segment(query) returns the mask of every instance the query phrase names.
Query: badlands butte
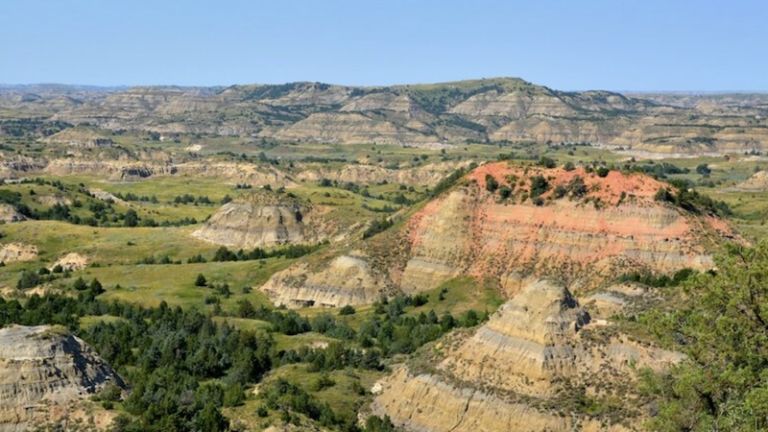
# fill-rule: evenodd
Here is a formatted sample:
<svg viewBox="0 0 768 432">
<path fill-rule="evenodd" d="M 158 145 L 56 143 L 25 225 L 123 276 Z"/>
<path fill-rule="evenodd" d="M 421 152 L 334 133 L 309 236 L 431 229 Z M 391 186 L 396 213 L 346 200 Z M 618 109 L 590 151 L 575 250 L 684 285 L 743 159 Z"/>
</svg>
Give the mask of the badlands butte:
<svg viewBox="0 0 768 432">
<path fill-rule="evenodd" d="M 564 92 L 508 77 L 460 82 L 379 87 L 353 87 L 314 83 L 195 88 L 177 87 L 108 88 L 54 85 L 0 86 L 0 431 L 49 430 L 183 431 L 546 431 L 765 430 L 758 375 L 767 363 L 762 343 L 750 344 L 749 329 L 764 329 L 763 252 L 768 212 L 768 96 L 760 94 L 622 94 L 604 91 Z M 730 411 L 754 414 L 728 418 Z M 696 309 L 714 305 L 710 315 Z"/>
</svg>

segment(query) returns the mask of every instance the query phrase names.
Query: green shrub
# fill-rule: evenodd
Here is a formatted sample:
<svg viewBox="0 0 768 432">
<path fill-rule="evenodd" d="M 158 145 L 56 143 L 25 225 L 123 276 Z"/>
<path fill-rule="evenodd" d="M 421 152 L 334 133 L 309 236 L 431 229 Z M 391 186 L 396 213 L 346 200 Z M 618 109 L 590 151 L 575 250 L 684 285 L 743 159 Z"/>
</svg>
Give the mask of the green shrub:
<svg viewBox="0 0 768 432">
<path fill-rule="evenodd" d="M 485 179 L 486 186 L 486 190 L 492 193 L 496 191 L 498 189 L 499 185 L 498 181 L 491 175 L 490 174 L 486 174 Z"/>
<path fill-rule="evenodd" d="M 538 160 L 538 165 L 542 166 L 549 169 L 555 168 L 557 165 L 556 161 L 551 158 L 544 156 L 543 156 Z"/>
<path fill-rule="evenodd" d="M 550 186 L 548 182 L 544 177 L 540 175 L 536 175 L 531 178 L 530 195 L 532 198 L 536 198 L 545 193 L 549 190 Z"/>
</svg>

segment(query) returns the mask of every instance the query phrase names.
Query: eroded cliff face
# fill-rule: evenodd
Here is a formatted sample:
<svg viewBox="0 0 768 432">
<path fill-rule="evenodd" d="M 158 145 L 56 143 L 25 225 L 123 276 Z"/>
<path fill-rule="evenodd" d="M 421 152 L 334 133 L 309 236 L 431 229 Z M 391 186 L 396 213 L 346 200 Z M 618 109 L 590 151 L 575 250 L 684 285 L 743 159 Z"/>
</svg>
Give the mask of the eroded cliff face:
<svg viewBox="0 0 768 432">
<path fill-rule="evenodd" d="M 122 379 L 81 340 L 62 329 L 48 326 L 27 327 L 23 326 L 11 326 L 0 330 L 0 431 L 22 431 L 43 424 L 67 424 L 71 416 L 82 415 L 80 403 L 109 383 L 124 387 Z M 102 422 L 91 419 L 95 428 Z"/>
<path fill-rule="evenodd" d="M 587 336 L 593 328 L 610 325 L 603 320 L 592 320 L 565 288 L 547 280 L 536 280 L 529 283 L 493 315 L 487 323 L 471 333 L 455 333 L 437 343 L 420 362 L 401 366 L 374 386 L 375 399 L 370 409 L 377 414 L 390 416 L 396 425 L 415 431 L 488 431 L 511 430 L 529 431 L 614 430 L 639 430 L 644 414 L 634 390 L 635 368 L 663 369 L 682 360 L 681 355 L 636 343 L 616 332 L 602 339 Z M 621 397 L 623 410 L 619 416 L 590 415 L 569 404 L 567 400 L 581 387 L 585 398 L 594 400 Z"/>
<path fill-rule="evenodd" d="M 505 163 L 494 163 L 479 167 L 468 176 L 468 183 L 429 203 L 410 219 L 408 229 L 412 250 L 399 285 L 406 291 L 418 291 L 433 288 L 449 278 L 462 274 L 503 279 L 508 274 L 556 276 L 576 286 L 592 287 L 617 274 L 619 268 L 657 272 L 669 272 L 684 268 L 705 269 L 712 263 L 704 248 L 707 237 L 719 234 L 709 219 L 692 217 L 675 208 L 655 201 L 654 194 L 665 185 L 645 175 L 610 172 L 605 179 L 579 168 L 572 170 L 512 166 Z M 505 199 L 486 190 L 486 176 L 493 178 L 501 188 L 509 188 L 511 195 Z M 536 177 L 545 180 L 548 188 L 536 201 L 531 199 L 531 181 Z"/>
<path fill-rule="evenodd" d="M 9 204 L 4 203 L 0 203 L 0 222 L 10 223 L 23 221 L 27 219 L 26 217 L 17 211 L 15 207 Z"/>
<path fill-rule="evenodd" d="M 321 307 L 334 307 L 348 305 L 371 304 L 392 290 L 387 284 L 386 279 L 374 271 L 364 257 L 352 255 L 341 255 L 330 261 L 324 268 L 314 271 L 310 270 L 309 266 L 303 263 L 273 275 L 267 283 L 260 288 L 266 293 L 276 305 L 283 305 L 291 308 L 316 306 Z"/>
<path fill-rule="evenodd" d="M 324 289 L 335 292 L 337 305 L 359 304 L 369 297 L 359 292 L 384 292 L 382 287 L 394 287 L 405 293 L 415 293 L 435 288 L 445 281 L 458 276 L 472 276 L 480 280 L 495 281 L 506 296 L 514 295 L 525 277 L 552 277 L 562 281 L 574 290 L 591 290 L 627 272 L 669 273 L 685 268 L 703 270 L 711 267 L 712 261 L 706 250 L 707 245 L 733 235 L 726 223 L 714 217 L 694 215 L 654 199 L 655 193 L 667 185 L 645 175 L 612 171 L 604 178 L 579 168 L 570 171 L 560 168 L 527 167 L 500 162 L 480 166 L 467 175 L 457 186 L 431 201 L 409 218 L 400 229 L 388 231 L 365 242 L 357 259 L 362 260 L 368 276 L 358 284 L 332 283 L 333 279 L 325 279 Z M 316 290 L 295 277 L 289 284 L 277 274 L 270 281 L 267 293 L 280 304 L 310 304 Z M 498 182 L 498 190 L 491 192 L 486 189 L 486 176 Z M 546 184 L 533 199 L 532 181 Z M 500 189 L 508 189 L 509 196 L 501 197 Z M 314 304 L 327 304 L 318 297 Z M 317 270 L 308 269 L 310 279 Z"/>
<path fill-rule="evenodd" d="M 36 259 L 38 255 L 38 248 L 34 245 L 15 242 L 14 243 L 0 244 L 0 262 L 8 264 L 6 263 L 29 261 Z"/>
<path fill-rule="evenodd" d="M 238 249 L 252 249 L 258 247 L 270 247 L 288 244 L 301 244 L 316 243 L 325 239 L 328 233 L 323 231 L 311 206 L 287 195 L 264 190 L 257 190 L 246 197 L 225 204 L 199 229 L 192 234 L 196 238 L 220 245 Z"/>
</svg>

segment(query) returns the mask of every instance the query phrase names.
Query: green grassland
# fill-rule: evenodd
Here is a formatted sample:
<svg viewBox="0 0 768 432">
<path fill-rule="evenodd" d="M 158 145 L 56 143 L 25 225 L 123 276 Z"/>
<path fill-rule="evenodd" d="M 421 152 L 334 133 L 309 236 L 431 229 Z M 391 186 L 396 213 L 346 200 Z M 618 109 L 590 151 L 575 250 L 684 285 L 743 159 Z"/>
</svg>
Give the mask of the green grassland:
<svg viewBox="0 0 768 432">
<path fill-rule="evenodd" d="M 0 225 L 1 243 L 19 242 L 37 245 L 40 257 L 28 263 L 10 263 L 0 269 L 0 287 L 14 287 L 22 271 L 50 266 L 59 257 L 72 251 L 89 257 L 88 268 L 55 278 L 50 287 L 75 296 L 72 284 L 78 278 L 99 280 L 106 291 L 98 298 L 156 308 L 161 302 L 187 309 L 196 309 L 214 317 L 214 321 L 272 338 L 277 352 L 342 340 L 315 332 L 288 335 L 275 331 L 271 322 L 236 317 L 239 301 L 247 300 L 255 306 L 273 307 L 267 297 L 257 289 L 272 275 L 294 263 L 296 259 L 274 258 L 247 261 L 211 262 L 217 246 L 195 239 L 191 235 L 207 217 L 216 212 L 225 196 L 237 199 L 250 191 L 236 188 L 227 179 L 159 176 L 132 182 L 117 182 L 96 176 L 46 177 L 63 183 L 66 188 L 31 183 L 0 186 L 4 190 L 20 193 L 24 204 L 39 212 L 51 207 L 45 197 L 52 196 L 84 203 L 71 211 L 84 218 L 89 215 L 88 204 L 95 199 L 82 192 L 81 188 L 98 188 L 114 194 L 156 197 L 158 202 L 133 201 L 114 204 L 115 211 L 122 213 L 133 208 L 141 218 L 152 218 L 159 222 L 195 217 L 197 224 L 162 227 L 98 227 L 51 220 L 37 220 Z M 541 155 L 553 158 L 559 164 L 601 161 L 619 168 L 630 158 L 604 149 L 586 146 L 501 145 L 473 144 L 452 147 L 444 151 L 396 146 L 296 144 L 272 147 L 249 144 L 242 138 L 199 139 L 187 136 L 176 142 L 151 143 L 172 152 L 183 152 L 187 144 L 200 143 L 204 154 L 231 152 L 252 155 L 264 152 L 268 158 L 300 160 L 308 157 L 368 161 L 379 164 L 411 166 L 446 160 L 496 160 L 501 155 L 521 163 L 535 163 Z M 768 192 L 739 192 L 732 187 L 750 176 L 761 162 L 744 156 L 654 160 L 653 164 L 668 163 L 690 170 L 683 174 L 670 174 L 667 178 L 688 180 L 704 193 L 729 204 L 734 213 L 732 220 L 739 232 L 751 239 L 768 234 L 764 222 L 768 214 Z M 399 215 L 406 215 L 420 207 L 428 197 L 427 185 L 416 185 L 411 189 L 395 184 L 359 185 L 353 192 L 348 185 L 321 186 L 307 181 L 283 191 L 324 209 L 326 218 L 342 227 L 363 226 L 367 221 L 403 210 Z M 314 384 L 323 373 L 311 370 L 307 363 L 277 365 L 257 387 L 267 385 L 283 377 L 339 412 L 352 413 L 370 400 L 370 394 L 355 391 L 360 387 L 367 389 L 387 371 L 347 368 L 325 372 L 334 384 L 319 390 Z M 425 293 L 426 304 L 406 308 L 405 315 L 416 316 L 434 311 L 439 317 L 448 312 L 457 318 L 470 310 L 486 315 L 496 310 L 504 300 L 496 285 L 461 276 Z M 273 410 L 264 418 L 256 414 L 263 401 L 249 389 L 243 405 L 224 409 L 227 416 L 255 430 L 281 421 Z M 301 316 L 311 319 L 327 313 L 356 331 L 377 314 L 374 305 L 356 307 L 354 314 L 340 315 L 337 309 L 306 308 L 295 311 Z M 122 319 L 111 315 L 88 315 L 80 318 L 80 326 L 85 329 Z M 206 196 L 213 204 L 182 204 L 173 202 L 177 195 Z M 146 144 L 145 137 L 128 135 L 114 137 L 122 145 L 139 147 Z M 326 247 L 305 258 L 311 262 L 334 251 L 334 247 Z M 146 259 L 167 257 L 178 264 L 142 264 Z M 209 260 L 203 263 L 186 263 L 189 258 L 200 254 Z M 695 171 L 703 163 L 713 171 L 705 177 Z M 198 274 L 204 275 L 209 285 L 204 287 L 194 285 Z M 343 340 L 345 346 L 361 348 L 357 340 Z M 229 295 L 216 290 L 214 286 L 228 284 Z M 402 225 L 404 217 L 398 217 L 394 229 Z M 637 164 L 652 164 L 649 160 L 636 160 Z M 332 161 L 328 166 L 342 165 Z"/>
</svg>

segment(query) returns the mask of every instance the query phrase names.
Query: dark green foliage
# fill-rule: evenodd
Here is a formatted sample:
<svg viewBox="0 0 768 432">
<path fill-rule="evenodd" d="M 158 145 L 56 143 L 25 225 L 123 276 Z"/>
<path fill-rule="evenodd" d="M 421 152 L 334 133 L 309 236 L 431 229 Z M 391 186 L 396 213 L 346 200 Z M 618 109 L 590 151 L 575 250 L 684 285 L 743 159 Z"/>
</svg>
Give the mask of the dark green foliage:
<svg viewBox="0 0 768 432">
<path fill-rule="evenodd" d="M 673 274 L 672 277 L 664 274 L 655 274 L 648 272 L 633 272 L 625 274 L 619 277 L 619 282 L 637 282 L 652 287 L 670 287 L 679 285 L 692 275 L 694 274 L 694 270 L 686 268 L 678 271 Z"/>
<path fill-rule="evenodd" d="M 223 246 L 217 250 L 211 260 L 215 262 L 232 261 L 239 261 L 258 260 L 276 257 L 282 257 L 291 259 L 301 257 L 317 250 L 327 243 L 324 242 L 312 245 L 293 244 L 272 249 L 268 251 L 261 248 L 255 248 L 250 251 L 239 250 L 234 252 Z M 202 259 L 204 263 L 206 261 L 199 254 L 198 257 L 189 258 L 195 260 Z"/>
<path fill-rule="evenodd" d="M 85 281 L 82 277 L 78 277 L 73 284 L 73 288 L 79 291 L 83 291 L 87 289 L 88 287 Z"/>
<path fill-rule="evenodd" d="M 601 166 L 596 169 L 596 174 L 600 177 L 604 178 L 605 176 L 606 178 L 610 171 L 610 169 L 609 168 L 602 166 Z"/>
<path fill-rule="evenodd" d="M 366 419 L 365 426 L 365 432 L 395 432 L 396 430 L 390 418 L 386 415 L 383 419 L 377 416 L 370 416 Z"/>
<path fill-rule="evenodd" d="M 630 165 L 625 168 L 631 171 L 646 173 L 651 175 L 658 179 L 663 179 L 667 177 L 667 175 L 674 174 L 685 174 L 691 171 L 687 168 L 681 168 L 675 165 L 666 162 L 658 163 L 651 162 L 647 164 L 637 165 Z"/>
<path fill-rule="evenodd" d="M 686 354 L 687 358 L 683 362 L 666 373 L 654 374 L 647 370 L 644 375 L 644 389 L 658 404 L 657 415 L 648 426 L 650 430 L 671 431 L 768 431 L 768 382 L 765 378 L 768 367 L 768 242 L 762 241 L 754 247 L 727 244 L 726 251 L 715 259 L 717 271 L 698 274 L 668 293 L 667 306 L 644 314 L 640 321 L 665 344 Z"/>
<path fill-rule="evenodd" d="M 579 176 L 574 176 L 569 182 L 566 187 L 568 192 L 572 198 L 582 198 L 587 194 L 588 190 L 583 178 Z"/>
<path fill-rule="evenodd" d="M 137 214 L 134 209 L 129 209 L 125 214 L 123 225 L 127 227 L 135 227 L 138 225 L 139 219 Z"/>
<path fill-rule="evenodd" d="M 179 308 L 171 309 L 164 302 L 156 309 L 147 309 L 116 303 L 103 303 L 82 292 L 77 298 L 61 296 L 32 297 L 23 305 L 16 301 L 0 300 L 0 327 L 13 323 L 26 325 L 61 324 L 74 330 L 131 383 L 131 391 L 122 406 L 133 417 L 122 417 L 115 423 L 115 430 L 146 431 L 185 431 L 189 430 L 222 431 L 227 429 L 228 423 L 219 410 L 225 404 L 237 404 L 242 401 L 240 383 L 256 382 L 271 366 L 272 340 L 241 332 L 227 326 L 221 326 L 196 311 L 185 312 Z M 113 322 L 102 322 L 86 330 L 78 330 L 79 316 L 110 314 L 124 319 Z M 110 404 L 120 398 L 119 391 L 113 389 L 104 391 L 97 396 Z M 220 379 L 233 385 L 234 389 L 216 384 L 199 384 L 213 379 Z"/>
<path fill-rule="evenodd" d="M 696 172 L 699 174 L 703 176 L 708 176 L 711 174 L 711 170 L 707 164 L 699 164 L 696 168 Z"/>
<path fill-rule="evenodd" d="M 327 388 L 332 387 L 337 383 L 329 377 L 328 373 L 323 373 L 311 384 L 310 389 L 313 391 L 321 391 Z"/>
<path fill-rule="evenodd" d="M 394 225 L 393 220 L 389 218 L 373 219 L 367 229 L 363 233 L 363 239 L 366 239 L 375 235 L 389 228 Z"/>
<path fill-rule="evenodd" d="M 494 192 L 498 189 L 499 185 L 498 181 L 491 175 L 490 174 L 486 174 L 485 179 L 486 190 L 492 193 Z"/>
<path fill-rule="evenodd" d="M 512 194 L 512 190 L 508 187 L 504 186 L 500 188 L 499 189 L 499 194 L 502 199 L 508 199 Z"/>
<path fill-rule="evenodd" d="M 564 164 L 563 169 L 566 171 L 573 171 L 575 168 L 574 164 L 571 162 L 569 161 Z"/>
<path fill-rule="evenodd" d="M 660 188 L 655 195 L 655 201 L 667 202 L 684 209 L 695 214 L 707 214 L 716 215 L 722 217 L 733 215 L 730 207 L 723 201 L 714 200 L 708 196 L 700 194 L 696 190 L 690 189 L 688 183 L 677 183 L 671 182 L 677 188 L 674 193 L 668 188 Z"/>
<path fill-rule="evenodd" d="M 549 169 L 555 168 L 557 165 L 556 161 L 554 159 L 544 156 L 543 156 L 538 160 L 538 165 L 542 166 Z"/>
<path fill-rule="evenodd" d="M 40 284 L 42 280 L 36 272 L 24 270 L 21 274 L 17 283 L 17 289 L 25 289 L 32 288 Z"/>
<path fill-rule="evenodd" d="M 557 199 L 564 197 L 568 192 L 568 190 L 565 186 L 561 185 L 557 185 L 553 191 L 553 197 Z"/>
<path fill-rule="evenodd" d="M 346 305 L 339 310 L 339 315 L 352 315 L 356 312 L 354 307 L 350 305 Z"/>
<path fill-rule="evenodd" d="M 545 193 L 549 190 L 550 186 L 548 182 L 544 177 L 540 175 L 535 176 L 531 177 L 530 196 L 531 198 L 535 198 Z"/>
<path fill-rule="evenodd" d="M 284 413 L 286 418 L 290 420 L 290 412 L 300 413 L 313 420 L 317 421 L 321 426 L 328 427 L 335 427 L 345 430 L 356 430 L 356 416 L 351 416 L 345 417 L 337 414 L 326 404 L 318 402 L 315 398 L 305 391 L 300 387 L 281 378 L 272 382 L 264 388 L 261 397 L 264 399 L 266 408 L 275 411 L 279 411 Z"/>
<path fill-rule="evenodd" d="M 441 180 L 432 190 L 430 194 L 431 197 L 434 197 L 449 189 L 461 179 L 467 172 L 477 167 L 477 164 L 473 162 L 471 165 L 466 168 L 461 168 L 453 172 L 449 175 Z"/>
<path fill-rule="evenodd" d="M 203 287 L 207 286 L 207 281 L 203 274 L 198 274 L 195 280 L 195 286 L 199 287 Z"/>
</svg>

